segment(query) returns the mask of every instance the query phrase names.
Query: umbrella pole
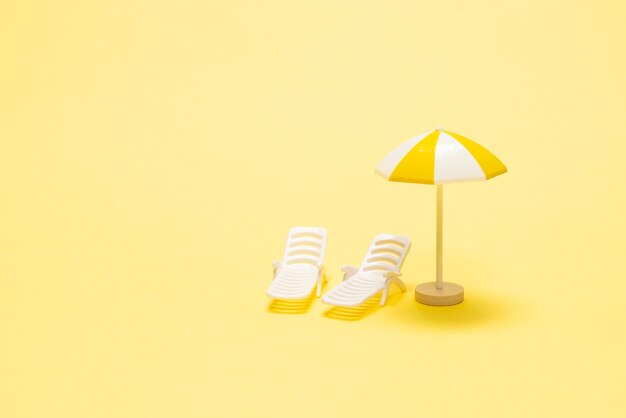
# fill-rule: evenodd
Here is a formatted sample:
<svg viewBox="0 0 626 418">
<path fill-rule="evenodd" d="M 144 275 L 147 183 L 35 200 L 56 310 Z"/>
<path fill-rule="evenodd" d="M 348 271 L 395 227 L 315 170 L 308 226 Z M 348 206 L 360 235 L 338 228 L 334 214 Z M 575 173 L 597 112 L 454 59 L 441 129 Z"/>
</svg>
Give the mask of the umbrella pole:
<svg viewBox="0 0 626 418">
<path fill-rule="evenodd" d="M 443 224 L 443 185 L 440 184 L 436 185 L 437 215 L 436 244 L 436 289 L 442 289 L 443 287 L 442 266 L 443 268 L 442 255 L 442 246 Z"/>
<path fill-rule="evenodd" d="M 415 300 L 420 303 L 435 306 L 446 306 L 458 304 L 464 300 L 464 291 L 463 287 L 457 284 L 449 282 L 443 282 L 442 262 L 443 226 L 443 185 L 436 185 L 437 190 L 436 194 L 437 200 L 437 218 L 436 241 L 436 281 L 419 284 L 415 289 Z"/>
</svg>

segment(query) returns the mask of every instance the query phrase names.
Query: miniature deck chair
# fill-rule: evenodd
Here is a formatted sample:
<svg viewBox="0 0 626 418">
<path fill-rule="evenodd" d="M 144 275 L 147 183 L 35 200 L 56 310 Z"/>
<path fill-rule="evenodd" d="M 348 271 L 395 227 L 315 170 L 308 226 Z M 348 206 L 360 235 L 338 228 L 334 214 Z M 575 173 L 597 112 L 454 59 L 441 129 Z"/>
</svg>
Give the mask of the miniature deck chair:
<svg viewBox="0 0 626 418">
<path fill-rule="evenodd" d="M 274 277 L 268 292 L 269 297 L 277 299 L 296 300 L 309 298 L 313 289 L 317 284 L 316 297 L 320 296 L 324 278 L 323 263 L 327 238 L 327 233 L 325 229 L 318 227 L 293 227 L 289 233 L 283 262 L 274 261 Z"/>
<path fill-rule="evenodd" d="M 410 239 L 406 237 L 388 234 L 382 234 L 375 237 L 360 268 L 348 266 L 341 267 L 344 274 L 344 281 L 322 297 L 323 302 L 332 305 L 348 307 L 359 306 L 382 290 L 383 294 L 380 301 L 381 306 L 385 306 L 391 284 L 397 284 L 404 292 L 407 288 L 399 278 L 401 268 L 410 247 Z"/>
</svg>

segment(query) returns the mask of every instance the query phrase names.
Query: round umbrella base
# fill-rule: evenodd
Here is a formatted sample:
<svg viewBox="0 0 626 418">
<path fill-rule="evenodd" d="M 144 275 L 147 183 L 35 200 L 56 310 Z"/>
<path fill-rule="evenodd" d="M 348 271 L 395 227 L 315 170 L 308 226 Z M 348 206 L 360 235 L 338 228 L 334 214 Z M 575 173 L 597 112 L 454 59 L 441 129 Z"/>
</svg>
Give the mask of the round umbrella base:
<svg viewBox="0 0 626 418">
<path fill-rule="evenodd" d="M 420 303 L 433 306 L 448 306 L 461 303 L 464 299 L 464 291 L 463 287 L 457 284 L 449 282 L 443 282 L 442 285 L 443 285 L 442 289 L 436 289 L 436 282 L 429 282 L 427 283 L 422 283 L 415 288 L 415 300 Z"/>
</svg>

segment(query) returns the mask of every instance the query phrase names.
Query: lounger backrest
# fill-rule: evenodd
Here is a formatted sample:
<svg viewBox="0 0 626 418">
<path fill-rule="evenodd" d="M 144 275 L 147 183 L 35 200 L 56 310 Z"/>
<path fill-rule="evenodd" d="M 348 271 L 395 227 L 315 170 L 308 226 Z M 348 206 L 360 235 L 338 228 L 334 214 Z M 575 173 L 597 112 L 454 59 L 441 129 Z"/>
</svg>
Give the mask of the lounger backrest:
<svg viewBox="0 0 626 418">
<path fill-rule="evenodd" d="M 324 257 L 326 247 L 327 233 L 325 229 L 320 227 L 294 227 L 290 230 L 284 257 L 284 263 L 287 265 L 295 265 L 306 264 L 314 266 L 318 266 L 322 264 Z"/>
<path fill-rule="evenodd" d="M 375 237 L 360 268 L 360 271 L 370 273 L 383 273 L 387 271 L 392 271 L 399 272 L 405 259 L 411 244 L 409 237 L 387 234 L 382 234 Z"/>
</svg>

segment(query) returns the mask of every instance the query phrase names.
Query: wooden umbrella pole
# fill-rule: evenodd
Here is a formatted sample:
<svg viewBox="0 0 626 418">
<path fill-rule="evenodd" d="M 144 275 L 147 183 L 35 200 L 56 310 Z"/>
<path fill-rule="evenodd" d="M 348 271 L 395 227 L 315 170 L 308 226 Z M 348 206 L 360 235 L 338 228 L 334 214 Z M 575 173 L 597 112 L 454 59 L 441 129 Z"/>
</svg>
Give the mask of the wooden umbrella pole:
<svg viewBox="0 0 626 418">
<path fill-rule="evenodd" d="M 451 282 L 443 282 L 443 187 L 440 183 L 436 185 L 437 213 L 436 248 L 436 281 L 424 283 L 417 285 L 415 289 L 415 300 L 420 303 L 435 306 L 446 306 L 458 304 L 464 300 L 464 290 L 462 286 Z"/>
<path fill-rule="evenodd" d="M 443 289 L 442 266 L 442 244 L 443 222 L 443 185 L 439 184 L 436 186 L 437 190 L 436 194 L 437 196 L 437 229 L 436 233 L 437 237 L 436 248 L 436 289 Z"/>
</svg>

